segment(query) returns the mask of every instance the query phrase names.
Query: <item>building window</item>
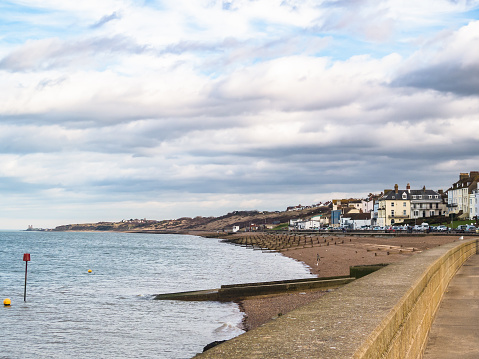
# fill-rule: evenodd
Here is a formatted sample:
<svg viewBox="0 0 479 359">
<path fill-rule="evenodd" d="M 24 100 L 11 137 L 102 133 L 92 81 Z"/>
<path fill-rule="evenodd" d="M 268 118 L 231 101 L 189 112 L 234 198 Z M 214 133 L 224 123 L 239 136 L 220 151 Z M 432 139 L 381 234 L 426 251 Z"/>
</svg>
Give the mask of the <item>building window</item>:
<svg viewBox="0 0 479 359">
<path fill-rule="evenodd" d="M 394 207 L 394 202 L 393 203 L 392 201 L 391 206 Z"/>
<path fill-rule="evenodd" d="M 394 217 L 394 210 L 391 210 L 391 216 Z"/>
<path fill-rule="evenodd" d="M 418 217 L 419 213 L 418 211 L 414 211 L 414 216 L 417 217 Z"/>
<path fill-rule="evenodd" d="M 405 217 L 407 213 L 406 212 L 408 211 L 404 210 L 403 209 L 403 214 Z"/>
<path fill-rule="evenodd" d="M 406 202 L 403 202 L 403 207 L 406 207 Z"/>
<path fill-rule="evenodd" d="M 435 215 L 435 211 L 430 211 L 430 216 L 434 216 Z"/>
<path fill-rule="evenodd" d="M 413 195 L 412 198 L 415 199 L 416 199 L 416 195 Z"/>
</svg>

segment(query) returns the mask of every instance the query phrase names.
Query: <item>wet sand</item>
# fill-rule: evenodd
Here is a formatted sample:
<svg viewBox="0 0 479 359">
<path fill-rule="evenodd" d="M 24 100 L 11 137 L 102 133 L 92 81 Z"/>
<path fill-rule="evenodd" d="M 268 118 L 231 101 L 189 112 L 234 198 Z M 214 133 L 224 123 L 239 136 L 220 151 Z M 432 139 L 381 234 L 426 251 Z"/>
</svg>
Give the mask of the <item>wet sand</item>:
<svg viewBox="0 0 479 359">
<path fill-rule="evenodd" d="M 447 243 L 459 240 L 459 235 L 449 236 L 434 236 L 392 237 L 388 238 L 372 237 L 341 237 L 329 238 L 324 245 L 307 248 L 290 249 L 281 253 L 286 256 L 303 262 L 310 267 L 310 272 L 320 277 L 349 275 L 349 266 L 359 265 L 389 263 L 398 262 L 422 251 Z M 292 310 L 327 295 L 328 291 L 318 291 L 299 292 L 263 297 L 250 298 L 239 302 L 240 309 L 246 314 L 243 323 L 243 330 L 251 330 Z M 317 262 L 318 253 L 321 259 Z"/>
</svg>

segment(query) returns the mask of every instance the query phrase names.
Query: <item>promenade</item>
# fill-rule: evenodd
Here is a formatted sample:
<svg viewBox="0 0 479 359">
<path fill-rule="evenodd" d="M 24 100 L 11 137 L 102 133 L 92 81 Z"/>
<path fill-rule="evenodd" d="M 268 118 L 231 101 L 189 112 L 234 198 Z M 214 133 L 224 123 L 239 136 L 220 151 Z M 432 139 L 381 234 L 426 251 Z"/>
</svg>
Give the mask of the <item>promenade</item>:
<svg viewBox="0 0 479 359">
<path fill-rule="evenodd" d="M 470 359 L 475 359 L 479 358 L 479 255 L 473 255 L 468 259 L 458 271 L 451 281 L 444 296 L 431 328 L 425 352 L 424 359 L 447 359 L 451 358 Z"/>
</svg>

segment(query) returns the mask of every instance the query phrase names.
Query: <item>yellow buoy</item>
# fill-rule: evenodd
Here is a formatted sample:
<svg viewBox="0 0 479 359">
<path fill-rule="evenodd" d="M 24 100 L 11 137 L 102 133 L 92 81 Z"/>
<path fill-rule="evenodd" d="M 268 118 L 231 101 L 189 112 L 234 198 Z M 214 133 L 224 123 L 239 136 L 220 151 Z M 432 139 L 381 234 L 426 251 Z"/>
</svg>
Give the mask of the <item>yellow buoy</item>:
<svg viewBox="0 0 479 359">
<path fill-rule="evenodd" d="M 11 300 L 9 298 L 5 298 L 3 302 L 4 306 L 10 306 L 11 304 Z"/>
<path fill-rule="evenodd" d="M 92 270 L 90 269 L 88 269 L 88 273 L 92 273 Z"/>
</svg>

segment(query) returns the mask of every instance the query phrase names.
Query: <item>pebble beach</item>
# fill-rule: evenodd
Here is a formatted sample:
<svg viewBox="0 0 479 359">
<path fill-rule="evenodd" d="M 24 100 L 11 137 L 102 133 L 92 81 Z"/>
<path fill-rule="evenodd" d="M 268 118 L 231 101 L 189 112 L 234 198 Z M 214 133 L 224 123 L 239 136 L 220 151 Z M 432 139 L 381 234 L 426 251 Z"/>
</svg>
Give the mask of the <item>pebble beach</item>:
<svg viewBox="0 0 479 359">
<path fill-rule="evenodd" d="M 329 236 L 319 245 L 308 247 L 301 246 L 290 248 L 281 252 L 284 256 L 303 262 L 309 267 L 312 274 L 322 277 L 349 275 L 349 266 L 391 263 L 401 261 L 425 250 L 447 243 L 459 240 L 459 235 L 441 236 L 428 235 L 430 236 L 387 237 Z M 238 302 L 240 309 L 244 312 L 243 329 L 247 331 L 253 329 L 290 311 L 319 299 L 330 291 L 315 290 L 317 291 L 297 292 L 268 296 L 249 298 Z"/>
</svg>

